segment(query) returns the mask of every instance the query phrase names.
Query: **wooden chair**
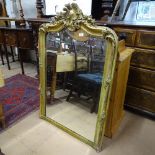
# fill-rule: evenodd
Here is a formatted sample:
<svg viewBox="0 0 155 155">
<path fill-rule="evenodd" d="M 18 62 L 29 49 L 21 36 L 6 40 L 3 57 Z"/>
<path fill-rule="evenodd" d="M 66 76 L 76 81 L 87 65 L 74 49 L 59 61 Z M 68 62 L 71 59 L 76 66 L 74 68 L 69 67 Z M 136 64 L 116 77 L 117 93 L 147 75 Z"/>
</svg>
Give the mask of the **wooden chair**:
<svg viewBox="0 0 155 155">
<path fill-rule="evenodd" d="M 96 62 L 98 61 L 94 61 L 96 57 L 94 57 L 94 54 L 98 52 L 95 51 L 97 50 L 101 53 L 102 53 L 102 49 L 101 45 L 98 45 L 98 47 L 93 46 L 92 47 L 91 42 L 86 41 L 88 42 L 79 43 L 81 44 L 75 43 L 73 44 L 74 48 L 75 56 L 75 75 L 72 86 L 70 90 L 70 92 L 67 98 L 67 101 L 69 101 L 71 96 L 75 96 L 73 95 L 73 91 L 77 93 L 79 97 L 82 95 L 87 96 L 89 100 L 91 97 L 93 100 L 93 105 L 92 103 L 91 108 L 90 113 L 94 112 L 99 101 L 99 97 L 102 79 L 103 61 L 102 62 L 99 66 L 100 70 L 96 68 Z M 96 39 L 92 40 L 93 41 Z"/>
</svg>

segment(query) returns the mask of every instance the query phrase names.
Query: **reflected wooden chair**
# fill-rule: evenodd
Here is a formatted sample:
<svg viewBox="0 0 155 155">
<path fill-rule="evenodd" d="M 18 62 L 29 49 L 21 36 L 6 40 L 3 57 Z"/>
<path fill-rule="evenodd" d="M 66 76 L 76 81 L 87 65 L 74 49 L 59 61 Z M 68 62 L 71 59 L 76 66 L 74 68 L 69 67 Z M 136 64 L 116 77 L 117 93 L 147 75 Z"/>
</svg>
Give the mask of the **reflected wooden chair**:
<svg viewBox="0 0 155 155">
<path fill-rule="evenodd" d="M 95 53 L 90 45 L 86 43 L 81 43 L 80 45 L 76 45 L 76 43 L 74 43 L 73 46 L 74 46 L 75 58 L 75 76 L 73 80 L 72 86 L 68 95 L 67 100 L 68 102 L 70 99 L 70 97 L 74 96 L 73 92 L 76 92 L 79 98 L 82 95 L 88 97 L 87 100 L 92 98 L 93 102 L 92 106 L 91 104 L 91 109 L 90 111 L 91 113 L 95 111 L 97 105 L 98 105 L 100 93 L 102 79 L 103 61 L 102 63 L 102 67 L 100 63 L 99 65 L 101 69 L 102 68 L 101 70 L 97 70 L 96 65 L 97 61 L 93 61 L 96 59 L 93 59 L 94 57 L 93 53 Z M 95 71 L 94 68 L 94 63 L 95 65 Z M 101 53 L 101 50 L 100 51 Z"/>
</svg>

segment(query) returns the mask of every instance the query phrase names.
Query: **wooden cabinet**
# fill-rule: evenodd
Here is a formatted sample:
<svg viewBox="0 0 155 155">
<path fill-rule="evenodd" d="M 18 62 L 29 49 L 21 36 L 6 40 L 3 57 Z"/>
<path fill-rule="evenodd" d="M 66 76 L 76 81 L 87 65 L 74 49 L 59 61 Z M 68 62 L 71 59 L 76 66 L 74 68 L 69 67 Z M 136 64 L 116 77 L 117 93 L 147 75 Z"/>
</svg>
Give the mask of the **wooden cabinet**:
<svg viewBox="0 0 155 155">
<path fill-rule="evenodd" d="M 134 47 L 135 48 L 135 52 L 134 52 L 131 60 L 131 64 L 128 83 L 127 91 L 126 95 L 125 104 L 126 107 L 135 111 L 142 114 L 147 114 L 145 115 L 152 117 L 150 118 L 155 118 L 155 28 L 153 27 L 136 26 L 128 25 L 123 25 L 123 24 L 119 26 L 117 25 L 111 25 L 118 35 L 122 33 L 125 33 L 127 37 L 126 40 L 126 45 L 130 47 Z"/>
</svg>

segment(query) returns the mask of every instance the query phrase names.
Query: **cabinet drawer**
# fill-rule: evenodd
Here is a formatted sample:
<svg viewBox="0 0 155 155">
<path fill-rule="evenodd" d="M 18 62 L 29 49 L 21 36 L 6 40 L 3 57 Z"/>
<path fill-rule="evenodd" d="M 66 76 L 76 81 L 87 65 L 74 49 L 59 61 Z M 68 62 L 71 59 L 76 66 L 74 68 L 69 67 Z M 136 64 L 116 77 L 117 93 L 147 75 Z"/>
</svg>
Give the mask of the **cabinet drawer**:
<svg viewBox="0 0 155 155">
<path fill-rule="evenodd" d="M 143 30 L 137 32 L 136 46 L 138 47 L 142 47 L 146 48 L 155 49 L 155 31 L 141 31 Z"/>
<path fill-rule="evenodd" d="M 10 31 L 4 31 L 4 34 L 5 44 L 11 46 L 17 46 L 17 36 L 16 32 Z"/>
<path fill-rule="evenodd" d="M 125 41 L 126 45 L 130 46 L 134 46 L 135 42 L 136 34 L 136 30 L 129 29 L 115 28 L 114 29 L 114 30 L 117 34 L 118 36 L 123 33 L 125 34 L 127 38 L 126 39 Z"/>
<path fill-rule="evenodd" d="M 128 81 L 129 84 L 135 86 L 146 89 L 153 91 L 155 91 L 155 71 L 150 71 L 152 70 L 138 68 L 134 67 L 130 67 L 130 71 Z"/>
<path fill-rule="evenodd" d="M 18 31 L 19 46 L 20 48 L 31 49 L 34 47 L 33 43 L 33 39 L 32 32 L 30 31 L 24 31 L 26 32 L 22 31 Z"/>
<path fill-rule="evenodd" d="M 125 104 L 132 106 L 136 108 L 136 107 L 141 109 L 144 110 L 155 113 L 155 92 L 148 91 L 143 89 L 135 88 L 137 87 L 128 86 L 127 89 L 125 101 Z"/>
<path fill-rule="evenodd" d="M 131 61 L 131 65 L 138 66 L 138 67 L 142 67 L 155 70 L 155 50 L 142 49 L 136 48 L 135 47 L 135 51 L 132 55 Z"/>
</svg>

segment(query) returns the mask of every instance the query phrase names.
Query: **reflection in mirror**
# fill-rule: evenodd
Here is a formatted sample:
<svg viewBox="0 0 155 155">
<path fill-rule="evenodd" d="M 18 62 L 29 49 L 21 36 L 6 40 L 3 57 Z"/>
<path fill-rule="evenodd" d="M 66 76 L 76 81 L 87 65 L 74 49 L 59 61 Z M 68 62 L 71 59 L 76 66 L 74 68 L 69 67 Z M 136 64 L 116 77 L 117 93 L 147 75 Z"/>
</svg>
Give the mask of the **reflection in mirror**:
<svg viewBox="0 0 155 155">
<path fill-rule="evenodd" d="M 47 72 L 46 79 L 46 117 L 50 118 L 55 121 L 77 133 L 82 136 L 92 141 L 94 141 L 97 117 L 98 105 L 100 97 L 100 93 L 104 62 L 105 56 L 105 43 L 103 39 L 89 36 L 88 34 L 82 31 L 72 32 L 68 30 L 64 30 L 57 33 L 49 32 L 46 36 L 46 74 Z"/>
</svg>

